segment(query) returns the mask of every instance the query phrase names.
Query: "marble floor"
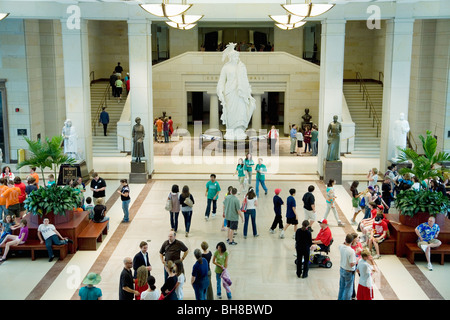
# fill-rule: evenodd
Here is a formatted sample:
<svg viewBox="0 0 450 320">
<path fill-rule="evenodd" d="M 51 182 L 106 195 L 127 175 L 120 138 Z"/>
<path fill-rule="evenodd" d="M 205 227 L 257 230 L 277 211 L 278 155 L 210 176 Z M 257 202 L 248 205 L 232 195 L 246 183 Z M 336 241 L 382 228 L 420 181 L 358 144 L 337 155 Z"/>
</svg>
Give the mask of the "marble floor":
<svg viewBox="0 0 450 320">
<path fill-rule="evenodd" d="M 112 158 L 94 158 L 94 168 L 107 182 L 108 215 L 110 219 L 109 233 L 95 251 L 79 251 L 62 261 L 57 260 L 49 263 L 44 255 L 32 262 L 29 257 L 11 257 L 0 265 L 0 300 L 77 300 L 77 292 L 85 275 L 90 272 L 101 273 L 102 280 L 98 287 L 102 288 L 104 300 L 118 300 L 119 277 L 125 257 L 133 257 L 139 250 L 139 243 L 143 240 L 149 241 L 149 252 L 157 287 L 163 285 L 163 266 L 159 257 L 159 250 L 170 230 L 169 213 L 164 210 L 165 200 L 173 184 L 188 185 L 195 199 L 194 212 L 189 237 L 185 237 L 184 220 L 180 214 L 177 239 L 183 241 L 190 251 L 184 263 L 187 282 L 183 287 L 185 300 L 194 300 L 194 292 L 190 282 L 192 267 L 195 261 L 193 252 L 203 241 L 207 241 L 213 253 L 217 243 L 226 239 L 225 232 L 221 231 L 222 219 L 222 206 L 218 205 L 218 215 L 208 221 L 203 218 L 206 205 L 205 186 L 210 173 L 215 173 L 222 189 L 219 201 L 223 199 L 227 186 L 238 187 L 237 178 L 233 176 L 236 162 L 220 163 L 213 157 L 203 157 L 188 164 L 175 164 L 172 157 L 165 155 L 155 155 L 155 172 L 147 184 L 131 184 L 130 224 L 119 223 L 123 216 L 120 199 L 116 192 L 121 178 L 128 178 L 130 157 Z M 264 158 L 269 170 L 267 177 L 268 196 L 261 192 L 257 210 L 257 226 L 259 237 L 253 238 L 250 225 L 248 238 L 244 239 L 242 234 L 243 224 L 240 223 L 236 241 L 239 245 L 226 247 L 230 253 L 229 270 L 233 282 L 232 291 L 233 299 L 244 300 L 337 300 L 339 285 L 339 244 L 343 242 L 345 234 L 355 229 L 349 222 L 352 216 L 351 199 L 348 189 L 351 181 L 358 178 L 364 184 L 365 171 L 378 165 L 379 159 L 343 159 L 344 183 L 336 187 L 339 216 L 346 226 L 340 228 L 332 215 L 328 217 L 334 240 L 330 254 L 333 265 L 331 269 L 319 268 L 311 269 L 307 279 L 298 279 L 295 274 L 293 228 L 287 230 L 285 239 L 280 239 L 278 234 L 268 233 L 274 216 L 272 200 L 275 188 L 282 188 L 281 197 L 286 200 L 290 187 L 297 190 L 296 198 L 298 207 L 302 206 L 301 198 L 310 184 L 314 186 L 319 219 L 323 216 L 325 205 L 325 186 L 317 175 L 317 159 L 313 157 L 298 157 L 286 155 L 276 159 Z M 376 300 L 450 300 L 450 282 L 446 280 L 450 271 L 450 264 L 441 265 L 436 261 L 432 272 L 426 268 L 426 262 L 420 261 L 413 266 L 404 258 L 398 258 L 393 255 L 385 255 L 376 261 L 378 268 L 375 278 L 374 296 Z M 319 227 L 315 224 L 313 236 L 317 234 Z M 215 292 L 216 282 L 214 277 L 212 283 Z M 305 217 L 300 209 L 301 220 Z M 88 189 L 86 196 L 92 195 Z"/>
</svg>

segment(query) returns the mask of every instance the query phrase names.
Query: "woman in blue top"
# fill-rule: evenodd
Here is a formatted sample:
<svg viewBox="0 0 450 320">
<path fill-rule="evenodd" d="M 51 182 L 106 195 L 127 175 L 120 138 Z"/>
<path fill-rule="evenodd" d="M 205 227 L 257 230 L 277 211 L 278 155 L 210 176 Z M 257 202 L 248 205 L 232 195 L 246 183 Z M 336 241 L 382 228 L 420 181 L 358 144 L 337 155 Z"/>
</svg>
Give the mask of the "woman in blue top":
<svg viewBox="0 0 450 320">
<path fill-rule="evenodd" d="M 238 180 L 241 187 L 243 193 L 245 191 L 245 187 L 244 183 L 245 177 L 244 167 L 244 163 L 242 158 L 239 158 L 235 173 L 234 172 L 233 177 L 237 172 L 238 176 Z M 238 196 L 240 194 L 239 190 L 238 192 Z"/>
<path fill-rule="evenodd" d="M 101 276 L 99 274 L 93 273 L 89 273 L 83 281 L 83 282 L 86 286 L 81 288 L 79 291 L 79 295 L 81 300 L 102 300 L 102 293 L 101 289 L 94 286 L 94 285 L 98 284 L 101 280 Z"/>
<path fill-rule="evenodd" d="M 326 198 L 326 202 L 327 206 L 323 219 L 327 219 L 327 217 L 331 209 L 333 211 L 335 218 L 338 223 L 339 226 L 343 226 L 342 222 L 341 221 L 338 216 L 338 214 L 335 207 L 335 201 L 336 197 L 334 191 L 334 187 L 335 181 L 334 179 L 330 179 L 327 185 L 326 194 L 327 194 Z"/>
<path fill-rule="evenodd" d="M 251 185 L 252 173 L 252 168 L 254 164 L 254 162 L 252 159 L 252 155 L 249 153 L 248 153 L 245 158 L 244 163 L 245 171 L 247 171 L 248 179 L 248 183 L 249 187 Z"/>
<path fill-rule="evenodd" d="M 209 288 L 208 268 L 209 265 L 206 259 L 202 257 L 202 253 L 200 249 L 195 249 L 194 254 L 197 261 L 193 267 L 192 274 L 191 283 L 194 289 L 196 300 L 206 300 L 206 297 L 208 286 Z"/>
</svg>

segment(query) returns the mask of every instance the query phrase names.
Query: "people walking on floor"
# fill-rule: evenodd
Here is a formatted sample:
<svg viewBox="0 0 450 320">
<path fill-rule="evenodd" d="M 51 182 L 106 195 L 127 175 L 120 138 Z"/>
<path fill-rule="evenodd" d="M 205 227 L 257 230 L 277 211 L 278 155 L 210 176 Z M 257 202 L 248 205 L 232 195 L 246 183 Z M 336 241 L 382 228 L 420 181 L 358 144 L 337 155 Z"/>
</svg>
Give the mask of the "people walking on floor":
<svg viewBox="0 0 450 320">
<path fill-rule="evenodd" d="M 359 280 L 357 292 L 356 296 L 356 300 L 373 300 L 374 296 L 373 291 L 373 274 L 376 270 L 375 263 L 369 251 L 366 249 L 361 252 L 361 258 L 358 263 L 356 271 L 359 275 Z"/>
<path fill-rule="evenodd" d="M 179 202 L 181 207 L 181 211 L 183 215 L 185 223 L 185 232 L 186 232 L 185 236 L 188 237 L 189 235 L 192 218 L 193 210 L 193 206 L 195 203 L 194 199 L 192 195 L 189 190 L 189 188 L 187 185 L 183 186 L 182 191 L 179 197 Z"/>
<path fill-rule="evenodd" d="M 221 276 L 224 270 L 228 269 L 228 262 L 229 254 L 227 250 L 226 246 L 224 242 L 219 242 L 216 246 L 216 250 L 213 256 L 213 264 L 216 265 L 215 272 L 216 276 L 217 292 L 217 297 L 218 299 L 222 299 L 221 290 Z M 232 298 L 231 291 L 227 291 L 226 293 L 229 300 Z"/>
<path fill-rule="evenodd" d="M 178 281 L 175 291 L 179 301 L 184 299 L 184 283 L 186 282 L 186 278 L 183 264 L 181 260 L 176 260 L 175 263 L 176 269 L 177 283 Z"/>
<path fill-rule="evenodd" d="M 233 188 L 230 195 L 227 196 L 224 201 L 225 213 L 225 218 L 227 222 L 228 234 L 227 242 L 231 245 L 235 245 L 237 244 L 234 240 L 235 233 L 238 228 L 239 216 L 243 223 L 244 219 L 242 212 L 239 200 L 236 196 L 237 192 L 237 188 Z"/>
<path fill-rule="evenodd" d="M 80 298 L 80 300 L 102 300 L 102 290 L 99 288 L 94 286 L 98 284 L 99 284 L 101 280 L 101 276 L 99 274 L 93 273 L 89 273 L 82 282 L 85 286 L 81 288 L 80 289 L 78 294 Z"/>
<path fill-rule="evenodd" d="M 298 217 L 296 209 L 296 203 L 295 198 L 296 190 L 292 188 L 289 191 L 290 196 L 287 198 L 286 207 L 287 207 L 286 212 L 286 224 L 283 229 L 280 233 L 280 238 L 284 238 L 285 236 L 285 231 L 289 228 L 290 224 L 294 226 L 294 236 L 295 238 L 295 233 L 297 230 L 298 221 Z"/>
<path fill-rule="evenodd" d="M 274 190 L 275 194 L 273 198 L 274 212 L 275 216 L 272 225 L 269 230 L 271 234 L 275 233 L 275 228 L 278 226 L 280 233 L 283 229 L 282 212 L 281 208 L 284 203 L 282 199 L 279 195 L 281 191 L 282 190 L 278 188 Z"/>
<path fill-rule="evenodd" d="M 246 185 L 251 186 L 252 184 L 252 172 L 254 164 L 254 162 L 250 153 L 247 153 L 246 157 L 244 160 L 244 170 L 247 172 L 248 184 Z"/>
<path fill-rule="evenodd" d="M 336 181 L 334 179 L 330 179 L 328 183 L 327 182 L 326 197 L 326 204 L 327 206 L 323 219 L 327 219 L 330 210 L 332 210 L 334 214 L 334 216 L 339 226 L 343 226 L 343 224 L 339 218 L 336 208 L 336 204 L 335 199 L 336 201 L 336 196 L 334 190 L 334 185 Z"/>
<path fill-rule="evenodd" d="M 268 140 L 270 149 L 272 154 L 274 153 L 276 149 L 276 145 L 278 141 L 279 137 L 279 135 L 278 131 L 274 125 L 272 125 L 271 129 L 268 134 Z"/>
<path fill-rule="evenodd" d="M 185 244 L 181 241 L 176 238 L 176 234 L 174 231 L 170 231 L 168 235 L 168 239 L 162 245 L 159 252 L 160 254 L 160 260 L 164 266 L 169 260 L 173 262 L 174 261 L 180 260 L 183 262 L 187 255 L 189 251 Z M 167 278 L 168 273 L 165 269 L 164 277 Z M 181 252 L 183 252 L 183 256 L 181 258 Z"/>
<path fill-rule="evenodd" d="M 170 218 L 170 220 L 171 230 L 177 232 L 178 228 L 178 218 L 180 210 L 179 191 L 179 186 L 175 184 L 172 187 L 171 191 L 169 194 L 167 199 L 171 201 Z"/>
<path fill-rule="evenodd" d="M 263 160 L 264 159 L 260 158 L 258 159 L 258 163 L 255 168 L 256 174 L 256 183 L 255 181 L 256 187 L 256 196 L 259 197 L 259 187 L 260 183 L 265 192 L 265 195 L 267 195 L 268 190 L 265 184 L 265 173 L 268 171 L 264 163 L 263 165 Z"/>
<path fill-rule="evenodd" d="M 206 296 L 206 300 L 214 300 L 213 290 L 211 280 L 211 270 L 210 265 L 212 257 L 212 254 L 210 250 L 209 251 L 209 246 L 207 242 L 203 241 L 201 244 L 202 253 L 202 257 L 205 258 L 208 264 L 208 279 L 209 283 Z"/>
<path fill-rule="evenodd" d="M 211 203 L 212 205 L 212 217 L 215 217 L 217 208 L 217 202 L 219 195 L 219 193 L 221 189 L 219 184 L 216 180 L 216 176 L 215 174 L 211 174 L 210 176 L 210 180 L 206 183 L 206 190 L 205 195 L 207 198 L 207 205 L 205 213 L 205 220 L 208 221 L 209 219 L 210 214 L 211 210 Z"/>
<path fill-rule="evenodd" d="M 120 191 L 116 191 L 121 195 L 122 207 L 122 208 L 124 215 L 122 222 L 129 222 L 129 207 L 131 199 L 130 196 L 130 190 L 127 179 L 120 179 L 121 187 L 122 187 Z"/>
<path fill-rule="evenodd" d="M 194 254 L 196 261 L 193 267 L 191 281 L 191 283 L 194 289 L 195 295 L 196 300 L 206 300 L 207 290 L 209 286 L 208 271 L 208 264 L 207 259 L 203 258 L 202 253 L 200 249 L 195 249 Z"/>
<path fill-rule="evenodd" d="M 309 230 L 312 232 L 312 226 L 315 221 L 316 221 L 317 217 L 316 215 L 315 198 L 313 194 L 315 187 L 311 184 L 308 188 L 308 192 L 306 192 L 303 196 L 302 200 L 304 204 L 303 209 L 304 207 L 305 220 L 308 220 L 309 224 L 308 225 Z"/>
<path fill-rule="evenodd" d="M 242 191 L 238 191 L 238 196 L 240 193 L 241 192 L 245 192 L 245 174 L 244 163 L 242 158 L 239 158 L 235 173 L 234 172 L 233 177 L 237 172 L 238 176 L 238 181 L 240 185 L 241 189 L 240 190 Z"/>
<path fill-rule="evenodd" d="M 257 197 L 252 187 L 250 187 L 248 192 L 245 197 L 246 205 L 246 210 L 244 213 L 244 220 L 245 218 L 243 230 L 244 239 L 248 238 L 247 237 L 247 233 L 248 229 L 249 219 L 251 219 L 253 234 L 254 237 L 258 237 L 260 235 L 257 233 L 256 218 L 256 209 L 258 205 Z"/>
<path fill-rule="evenodd" d="M 357 224 L 356 219 L 357 215 L 363 210 L 360 206 L 361 200 L 361 196 L 363 196 L 364 192 L 358 192 L 359 181 L 354 180 L 350 188 L 350 190 L 352 194 L 352 205 L 353 211 L 354 213 L 352 218 L 350 221 L 352 225 L 356 225 Z"/>
<path fill-rule="evenodd" d="M 115 82 L 116 92 L 116 97 L 118 98 L 117 102 L 119 103 L 121 100 L 121 96 L 123 92 L 123 80 L 122 82 L 120 75 Z"/>
<path fill-rule="evenodd" d="M 110 81 L 109 79 L 111 89 L 111 93 L 113 97 L 116 97 L 116 89 L 115 84 L 118 77 L 117 76 L 115 70 L 114 70 L 110 76 Z"/>
</svg>

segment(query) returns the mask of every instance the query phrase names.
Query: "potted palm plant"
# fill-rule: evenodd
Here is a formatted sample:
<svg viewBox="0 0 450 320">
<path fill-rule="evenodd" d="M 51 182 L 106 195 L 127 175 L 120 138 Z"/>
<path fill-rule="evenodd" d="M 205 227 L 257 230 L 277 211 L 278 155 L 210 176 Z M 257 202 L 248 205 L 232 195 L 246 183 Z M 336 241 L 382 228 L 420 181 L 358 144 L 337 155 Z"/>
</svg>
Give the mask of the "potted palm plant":
<svg viewBox="0 0 450 320">
<path fill-rule="evenodd" d="M 445 152 L 437 152 L 437 141 L 430 131 L 427 131 L 427 137 L 419 136 L 423 146 L 424 154 L 420 156 L 416 151 L 409 148 L 400 149 L 399 162 L 411 161 L 412 165 L 411 169 L 407 167 L 400 169 L 400 174 L 410 173 L 418 178 L 420 182 L 425 181 L 427 188 L 422 187 L 418 190 L 411 189 L 400 192 L 396 198 L 396 205 L 400 214 L 399 218 L 401 223 L 405 225 L 414 226 L 427 221 L 430 215 L 435 216 L 437 225 L 443 226 L 445 219 L 450 209 L 450 201 L 443 193 L 430 190 L 430 181 L 436 177 L 443 178 L 444 175 L 449 173 L 449 169 L 439 165 L 450 160 L 450 154 Z"/>
<path fill-rule="evenodd" d="M 32 192 L 24 202 L 25 209 L 32 214 L 31 218 L 32 222 L 39 224 L 44 217 L 49 218 L 51 223 L 56 224 L 67 222 L 72 218 L 74 208 L 77 208 L 81 201 L 82 196 L 79 191 L 68 186 L 60 187 L 53 185 L 50 187 L 42 187 Z M 33 166 L 38 167 L 41 171 L 44 184 L 45 185 L 44 169 L 49 168 L 55 172 L 55 178 L 58 167 L 64 163 L 73 164 L 74 160 L 65 155 L 61 146 L 63 139 L 61 136 L 55 136 L 50 139 L 46 138 L 44 142 L 40 140 L 35 141 L 25 138 L 29 148 L 30 155 L 27 160 L 22 161 L 17 165 L 17 169 L 27 166 Z"/>
</svg>

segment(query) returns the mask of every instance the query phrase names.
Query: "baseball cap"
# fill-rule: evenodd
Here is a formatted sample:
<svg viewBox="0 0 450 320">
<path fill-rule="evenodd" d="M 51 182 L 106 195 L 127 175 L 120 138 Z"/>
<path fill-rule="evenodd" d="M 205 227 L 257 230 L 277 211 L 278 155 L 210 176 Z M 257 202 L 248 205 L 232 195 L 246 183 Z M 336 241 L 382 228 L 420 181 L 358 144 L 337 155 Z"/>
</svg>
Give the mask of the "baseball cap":
<svg viewBox="0 0 450 320">
<path fill-rule="evenodd" d="M 282 189 L 278 188 L 276 190 L 275 188 L 275 193 L 276 195 L 280 194 L 281 190 Z"/>
<path fill-rule="evenodd" d="M 328 224 L 328 223 L 326 219 L 321 219 L 323 220 L 319 220 L 319 223 L 322 224 Z"/>
</svg>

